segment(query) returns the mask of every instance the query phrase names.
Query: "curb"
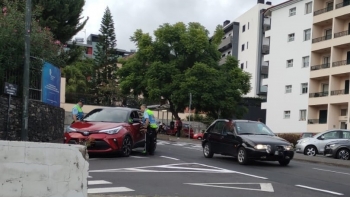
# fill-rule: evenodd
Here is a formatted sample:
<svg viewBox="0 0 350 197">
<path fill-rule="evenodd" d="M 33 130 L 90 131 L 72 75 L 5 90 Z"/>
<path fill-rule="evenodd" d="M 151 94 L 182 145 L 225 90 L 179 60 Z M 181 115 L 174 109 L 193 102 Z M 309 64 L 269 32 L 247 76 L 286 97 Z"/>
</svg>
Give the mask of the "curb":
<svg viewBox="0 0 350 197">
<path fill-rule="evenodd" d="M 304 158 L 303 159 L 304 155 L 297 155 L 300 153 L 295 153 L 293 160 L 311 163 L 323 164 L 332 166 L 345 167 L 349 168 L 350 166 L 350 161 L 346 161 L 333 159 L 329 158 L 319 158 L 323 160 L 314 160 L 315 158 L 318 159 L 319 157 Z M 177 139 L 174 137 L 166 135 L 158 135 L 157 139 L 166 141 L 177 142 L 183 142 L 190 143 L 201 144 L 201 142 L 200 140 L 196 140 L 190 139 L 192 140 L 181 138 Z M 174 138 L 176 139 L 171 139 Z M 325 161 L 328 160 L 330 161 Z"/>
</svg>

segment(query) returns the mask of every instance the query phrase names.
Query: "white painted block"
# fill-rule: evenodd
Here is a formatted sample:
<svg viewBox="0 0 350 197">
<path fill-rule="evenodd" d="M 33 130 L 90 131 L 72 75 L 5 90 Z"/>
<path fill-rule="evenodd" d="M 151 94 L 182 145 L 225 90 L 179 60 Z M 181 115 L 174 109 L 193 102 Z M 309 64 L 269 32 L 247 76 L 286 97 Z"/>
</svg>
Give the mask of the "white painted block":
<svg viewBox="0 0 350 197">
<path fill-rule="evenodd" d="M 32 164 L 30 165 L 26 165 L 25 170 L 25 175 L 24 180 L 29 181 L 48 181 L 49 179 L 49 166 L 47 165 L 36 164 Z"/>
<path fill-rule="evenodd" d="M 45 148 L 32 148 L 26 147 L 26 152 L 25 163 L 30 164 L 46 164 L 46 153 Z"/>
<path fill-rule="evenodd" d="M 24 170 L 25 169 L 27 165 L 24 163 L 3 163 L 1 164 L 0 165 L 0 180 L 1 182 L 5 182 L 9 180 L 18 180 L 23 179 L 25 173 Z"/>
<path fill-rule="evenodd" d="M 74 174 L 75 173 L 71 174 L 71 166 L 67 165 L 68 166 L 56 165 L 51 165 L 53 166 L 49 166 L 49 176 L 50 180 L 61 182 L 59 181 L 66 181 L 70 179 L 70 177 L 74 175 Z"/>
<path fill-rule="evenodd" d="M 10 146 L 8 147 L 7 158 L 7 162 L 20 163 L 18 162 L 24 163 L 25 161 L 25 148 L 23 145 L 22 147 L 18 146 Z"/>
<path fill-rule="evenodd" d="M 9 146 L 16 147 L 25 147 L 26 146 L 26 142 L 16 141 L 11 141 L 11 143 L 9 143 Z"/>
<path fill-rule="evenodd" d="M 85 195 L 81 192 L 79 192 L 75 190 L 71 190 L 69 191 L 62 196 L 67 197 L 86 197 L 86 195 Z"/>
<path fill-rule="evenodd" d="M 3 146 L 8 146 L 9 145 L 9 141 L 0 140 L 0 147 Z"/>
<path fill-rule="evenodd" d="M 9 146 L 4 146 L 0 145 L 0 163 L 5 163 L 3 162 L 7 161 L 8 147 Z"/>
<path fill-rule="evenodd" d="M 22 193 L 22 197 L 36 197 L 45 196 L 49 196 L 51 192 L 48 190 L 47 183 L 49 182 L 45 181 L 23 181 Z"/>
<path fill-rule="evenodd" d="M 20 180 L 6 181 L 1 180 L 0 183 L 0 197 L 20 197 L 22 193 L 22 189 L 21 191 L 22 186 L 22 182 Z"/>
</svg>

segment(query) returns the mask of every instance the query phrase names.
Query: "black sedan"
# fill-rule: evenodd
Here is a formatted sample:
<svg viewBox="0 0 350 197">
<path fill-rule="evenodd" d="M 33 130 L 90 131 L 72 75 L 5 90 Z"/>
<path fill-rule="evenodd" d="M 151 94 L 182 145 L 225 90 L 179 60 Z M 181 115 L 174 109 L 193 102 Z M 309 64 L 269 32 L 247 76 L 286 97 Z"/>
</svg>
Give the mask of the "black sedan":
<svg viewBox="0 0 350 197">
<path fill-rule="evenodd" d="M 350 159 L 350 138 L 349 140 L 335 141 L 326 144 L 324 154 L 325 156 L 329 156 L 333 157 L 337 159 L 348 160 Z"/>
<path fill-rule="evenodd" d="M 278 137 L 264 124 L 259 122 L 244 120 L 232 120 L 218 119 L 211 124 L 205 132 L 202 141 L 203 153 L 206 158 L 212 158 L 214 154 L 228 155 L 229 156 L 237 157 L 239 164 L 246 164 L 251 160 L 278 161 L 283 166 L 287 166 L 294 157 L 293 145 L 284 139 Z"/>
</svg>

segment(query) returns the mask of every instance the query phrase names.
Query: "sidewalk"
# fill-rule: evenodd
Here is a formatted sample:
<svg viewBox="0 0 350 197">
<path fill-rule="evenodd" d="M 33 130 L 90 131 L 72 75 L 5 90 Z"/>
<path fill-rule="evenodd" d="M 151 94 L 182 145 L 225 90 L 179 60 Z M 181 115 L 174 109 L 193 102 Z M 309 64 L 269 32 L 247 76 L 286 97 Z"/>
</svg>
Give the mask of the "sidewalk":
<svg viewBox="0 0 350 197">
<path fill-rule="evenodd" d="M 175 196 L 127 196 L 123 195 L 111 194 L 88 194 L 88 197 L 177 197 Z"/>
<path fill-rule="evenodd" d="M 343 167 L 350 167 L 350 160 L 346 161 L 347 160 L 343 160 L 325 157 L 320 155 L 315 157 L 307 156 L 304 155 L 299 153 L 295 153 L 294 156 L 294 160 L 307 162 L 314 163 L 318 163 Z M 158 134 L 157 138 L 160 140 L 170 141 L 175 142 L 181 142 L 197 144 L 201 144 L 201 140 L 197 140 L 185 138 L 178 138 L 174 136 L 165 135 L 161 134 Z"/>
</svg>

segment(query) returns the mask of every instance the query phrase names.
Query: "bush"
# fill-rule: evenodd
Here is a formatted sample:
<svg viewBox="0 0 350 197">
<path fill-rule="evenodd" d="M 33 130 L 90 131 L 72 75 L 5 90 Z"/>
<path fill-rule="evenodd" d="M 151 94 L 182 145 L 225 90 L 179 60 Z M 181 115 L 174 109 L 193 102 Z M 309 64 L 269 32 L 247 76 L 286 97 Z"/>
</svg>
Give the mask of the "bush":
<svg viewBox="0 0 350 197">
<path fill-rule="evenodd" d="M 300 134 L 284 133 L 286 134 L 278 134 L 278 137 L 282 138 L 293 144 L 294 146 L 298 143 L 297 142 L 300 138 Z"/>
</svg>

